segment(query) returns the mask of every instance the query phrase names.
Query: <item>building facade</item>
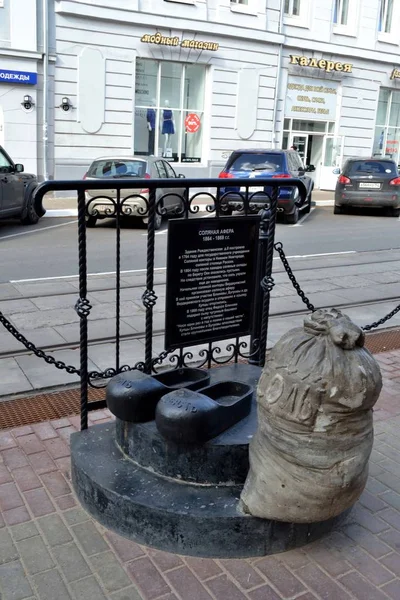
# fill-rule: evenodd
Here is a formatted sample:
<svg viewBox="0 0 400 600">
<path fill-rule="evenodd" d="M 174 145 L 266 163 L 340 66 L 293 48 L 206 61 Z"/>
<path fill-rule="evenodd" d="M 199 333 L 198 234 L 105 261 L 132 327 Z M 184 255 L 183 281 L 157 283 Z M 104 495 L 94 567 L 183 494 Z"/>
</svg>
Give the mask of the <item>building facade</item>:
<svg viewBox="0 0 400 600">
<path fill-rule="evenodd" d="M 232 150 L 245 147 L 297 147 L 305 162 L 316 166 L 314 177 L 317 188 L 333 189 L 336 177 L 332 170 L 348 156 L 388 155 L 399 159 L 400 126 L 399 51 L 400 35 L 396 26 L 400 21 L 400 5 L 393 0 L 113 0 L 53 0 L 55 18 L 50 37 L 55 39 L 54 94 L 51 89 L 48 122 L 55 127 L 48 135 L 48 174 L 57 178 L 82 177 L 91 161 L 102 155 L 161 154 L 175 164 L 176 170 L 188 176 L 216 176 Z M 54 68 L 50 60 L 50 83 Z"/>
</svg>

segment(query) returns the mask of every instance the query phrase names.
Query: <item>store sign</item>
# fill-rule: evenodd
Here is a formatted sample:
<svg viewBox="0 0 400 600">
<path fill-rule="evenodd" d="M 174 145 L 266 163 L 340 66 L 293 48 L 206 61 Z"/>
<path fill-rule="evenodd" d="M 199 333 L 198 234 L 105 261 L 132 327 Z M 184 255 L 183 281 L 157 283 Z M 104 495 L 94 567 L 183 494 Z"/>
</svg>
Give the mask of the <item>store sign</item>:
<svg viewBox="0 0 400 600">
<path fill-rule="evenodd" d="M 158 32 L 155 34 L 146 34 L 141 37 L 141 42 L 144 43 L 176 47 L 180 47 L 188 49 L 206 50 L 215 51 L 219 50 L 219 44 L 214 42 L 183 39 L 181 41 L 178 36 L 172 37 L 164 36 Z"/>
<path fill-rule="evenodd" d="M 302 67 L 306 67 L 315 68 L 329 72 L 335 71 L 340 72 L 351 73 L 353 65 L 349 63 L 338 62 L 322 59 L 311 58 L 303 56 L 295 55 L 289 55 L 290 64 L 297 65 Z"/>
<path fill-rule="evenodd" d="M 314 120 L 335 120 L 336 114 L 338 83 L 333 81 L 319 80 L 310 78 L 294 77 L 289 77 L 288 81 L 285 108 L 285 117 L 288 118 Z"/>
<path fill-rule="evenodd" d="M 200 119 L 198 115 L 194 113 L 189 113 L 185 119 L 185 129 L 187 133 L 195 133 L 199 131 L 201 124 L 201 123 Z"/>
<path fill-rule="evenodd" d="M 390 79 L 392 80 L 396 79 L 400 79 L 400 69 L 396 68 L 394 68 L 391 74 Z"/>
<path fill-rule="evenodd" d="M 35 85 L 37 82 L 37 73 L 31 72 L 24 72 L 7 70 L 1 69 L 0 72 L 0 82 L 10 83 L 17 84 L 22 84 Z"/>
<path fill-rule="evenodd" d="M 397 154 L 399 150 L 399 141 L 395 139 L 393 140 L 388 139 L 386 143 L 386 146 L 385 153 L 390 155 Z"/>
</svg>

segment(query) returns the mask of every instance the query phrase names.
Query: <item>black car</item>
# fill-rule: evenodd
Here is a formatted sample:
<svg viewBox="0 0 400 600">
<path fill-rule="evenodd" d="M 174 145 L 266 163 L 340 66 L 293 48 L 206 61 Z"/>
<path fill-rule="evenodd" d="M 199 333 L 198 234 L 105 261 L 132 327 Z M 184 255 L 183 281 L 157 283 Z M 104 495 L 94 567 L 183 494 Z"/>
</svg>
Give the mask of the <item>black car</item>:
<svg viewBox="0 0 400 600">
<path fill-rule="evenodd" d="M 400 180 L 398 167 L 395 161 L 391 159 L 372 157 L 374 158 L 353 158 L 346 160 L 336 184 L 335 195 L 334 214 L 343 214 L 349 206 L 362 207 L 386 207 L 394 217 L 400 216 Z"/>
<path fill-rule="evenodd" d="M 32 196 L 37 184 L 37 180 L 36 176 L 32 174 L 24 173 L 24 168 L 22 164 L 15 164 L 5 150 L 0 145 L 0 218 L 7 218 L 20 217 L 22 224 L 34 224 L 38 222 L 39 218 L 34 209 Z"/>
<path fill-rule="evenodd" d="M 314 166 L 305 167 L 298 153 L 294 150 L 270 149 L 256 149 L 252 150 L 245 149 L 233 151 L 219 177 L 224 179 L 239 178 L 254 180 L 254 185 L 249 186 L 250 206 L 254 212 L 258 212 L 268 201 L 267 195 L 271 193 L 273 187 L 265 186 L 257 186 L 257 179 L 269 178 L 274 179 L 298 178 L 305 184 L 307 191 L 306 198 L 301 199 L 297 188 L 282 186 L 279 191 L 278 202 L 278 212 L 283 213 L 287 223 L 294 223 L 298 221 L 300 211 L 309 212 L 311 208 L 312 191 L 314 186 L 314 181 L 305 174 L 315 170 Z M 228 186 L 221 189 L 221 206 L 225 206 L 225 214 L 241 208 L 241 201 L 240 192 L 245 192 L 247 188 L 233 187 Z"/>
</svg>

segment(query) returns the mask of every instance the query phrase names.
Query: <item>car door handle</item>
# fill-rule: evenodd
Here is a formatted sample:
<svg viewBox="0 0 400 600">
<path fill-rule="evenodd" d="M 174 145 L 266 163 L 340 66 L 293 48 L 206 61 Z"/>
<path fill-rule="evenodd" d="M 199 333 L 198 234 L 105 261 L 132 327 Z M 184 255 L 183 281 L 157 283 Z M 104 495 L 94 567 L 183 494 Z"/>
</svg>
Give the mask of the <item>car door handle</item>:
<svg viewBox="0 0 400 600">
<path fill-rule="evenodd" d="M 8 182 L 8 178 L 7 177 L 3 177 L 2 180 L 3 182 L 7 183 Z"/>
</svg>

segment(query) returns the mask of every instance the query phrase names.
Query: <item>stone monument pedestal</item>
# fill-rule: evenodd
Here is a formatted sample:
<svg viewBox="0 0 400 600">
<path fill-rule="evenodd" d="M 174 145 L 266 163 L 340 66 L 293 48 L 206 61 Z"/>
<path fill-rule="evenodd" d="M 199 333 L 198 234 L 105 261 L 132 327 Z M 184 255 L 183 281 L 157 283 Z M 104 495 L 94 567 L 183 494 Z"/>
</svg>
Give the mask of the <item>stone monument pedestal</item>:
<svg viewBox="0 0 400 600">
<path fill-rule="evenodd" d="M 293 524 L 257 518 L 243 513 L 239 505 L 240 495 L 249 469 L 248 446 L 257 426 L 256 391 L 250 415 L 230 429 L 203 445 L 183 446 L 164 439 L 158 431 L 154 421 L 143 423 L 130 423 L 117 419 L 115 423 L 96 425 L 71 436 L 71 456 L 73 485 L 79 499 L 86 510 L 106 527 L 139 543 L 170 552 L 202 557 L 225 558 L 240 558 L 269 555 L 302 546 L 319 538 L 341 521 L 347 512 L 332 520 L 310 524 Z M 228 380 L 251 384 L 256 389 L 261 369 L 247 364 L 236 364 L 210 370 L 211 383 Z"/>
</svg>

